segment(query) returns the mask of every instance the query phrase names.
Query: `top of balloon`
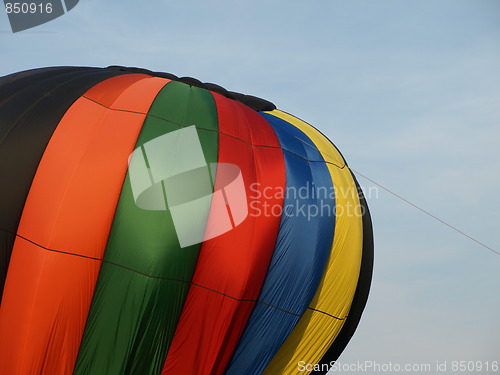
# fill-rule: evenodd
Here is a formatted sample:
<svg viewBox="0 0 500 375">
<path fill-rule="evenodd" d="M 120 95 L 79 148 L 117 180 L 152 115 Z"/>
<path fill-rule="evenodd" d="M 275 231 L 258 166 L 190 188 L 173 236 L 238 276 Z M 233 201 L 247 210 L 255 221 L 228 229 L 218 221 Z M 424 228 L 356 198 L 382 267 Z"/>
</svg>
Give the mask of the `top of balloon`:
<svg viewBox="0 0 500 375">
<path fill-rule="evenodd" d="M 265 111 L 271 111 L 277 108 L 273 103 L 267 100 L 257 97 L 227 90 L 219 85 L 212 83 L 205 83 L 193 77 L 178 77 L 174 74 L 163 72 L 157 72 L 142 68 L 118 66 L 108 66 L 107 69 L 110 69 L 133 73 L 140 73 L 147 74 L 152 76 L 161 77 L 185 83 L 191 86 L 194 86 L 218 93 L 228 98 L 236 100 L 256 111 L 260 112 Z"/>
</svg>

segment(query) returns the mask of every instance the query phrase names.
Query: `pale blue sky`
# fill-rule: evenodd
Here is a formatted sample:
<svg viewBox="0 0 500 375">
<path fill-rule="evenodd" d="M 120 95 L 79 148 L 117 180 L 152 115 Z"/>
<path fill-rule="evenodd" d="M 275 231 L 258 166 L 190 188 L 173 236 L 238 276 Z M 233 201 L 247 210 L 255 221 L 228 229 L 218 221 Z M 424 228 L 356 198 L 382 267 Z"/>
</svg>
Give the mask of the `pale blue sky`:
<svg viewBox="0 0 500 375">
<path fill-rule="evenodd" d="M 315 0 L 298 2 L 284 1 L 158 1 L 154 2 L 82 0 L 76 8 L 59 19 L 25 32 L 11 34 L 5 13 L 0 14 L 0 75 L 30 68 L 57 65 L 107 66 L 116 64 L 143 67 L 211 81 L 233 90 L 263 97 L 320 128 L 342 151 L 350 166 L 500 251 L 500 52 L 500 0 L 340 1 Z M 456 360 L 500 360 L 500 257 L 465 238 L 385 192 L 373 192 L 373 185 L 359 176 L 360 183 L 371 192 L 369 202 L 374 222 L 376 252 L 374 276 L 369 302 L 357 332 L 340 359 L 344 364 L 367 360 L 382 363 L 432 363 Z"/>
</svg>

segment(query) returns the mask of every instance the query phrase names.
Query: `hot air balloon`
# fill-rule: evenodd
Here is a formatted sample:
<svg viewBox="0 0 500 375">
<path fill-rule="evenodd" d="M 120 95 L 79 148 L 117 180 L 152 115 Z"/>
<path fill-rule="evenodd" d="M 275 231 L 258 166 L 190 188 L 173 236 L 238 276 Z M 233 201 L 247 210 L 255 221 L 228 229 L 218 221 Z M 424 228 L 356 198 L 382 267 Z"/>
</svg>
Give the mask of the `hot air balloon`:
<svg viewBox="0 0 500 375">
<path fill-rule="evenodd" d="M 226 375 L 325 373 L 330 362 L 338 358 L 356 329 L 367 300 L 373 265 L 372 225 L 366 202 L 355 178 L 337 148 L 315 128 L 263 99 L 226 90 L 218 85 L 137 68 L 112 66 L 107 68 L 53 67 L 21 72 L 0 78 L 0 363 L 1 374 L 101 374 Z"/>
</svg>

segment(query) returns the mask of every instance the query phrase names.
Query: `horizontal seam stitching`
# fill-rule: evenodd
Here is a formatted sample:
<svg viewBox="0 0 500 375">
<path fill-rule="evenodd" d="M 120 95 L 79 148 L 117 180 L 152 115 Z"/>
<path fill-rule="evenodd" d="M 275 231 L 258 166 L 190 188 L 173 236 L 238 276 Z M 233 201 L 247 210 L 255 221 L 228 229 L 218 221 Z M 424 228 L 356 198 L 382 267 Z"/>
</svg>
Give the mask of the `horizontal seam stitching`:
<svg viewBox="0 0 500 375">
<path fill-rule="evenodd" d="M 339 169 L 343 169 L 347 166 L 345 164 L 341 166 L 337 164 L 330 161 L 322 160 L 310 160 L 289 150 L 277 146 L 254 144 L 246 141 L 242 139 L 226 133 L 217 130 L 200 127 L 197 125 L 195 125 L 197 129 L 209 131 L 224 135 L 240 141 L 254 147 L 270 148 L 275 149 L 279 149 L 285 151 L 298 157 L 306 161 L 310 162 L 319 163 L 323 163 L 332 165 Z M 82 95 L 82 98 L 86 99 L 109 110 L 113 111 L 129 113 L 135 114 L 142 115 L 153 118 L 170 123 L 171 124 L 179 126 L 181 129 L 186 127 L 183 125 L 152 114 L 135 111 L 120 109 L 112 108 L 92 99 Z M 323 156 L 322 152 L 316 148 L 315 149 Z"/>
<path fill-rule="evenodd" d="M 246 299 L 240 299 L 221 292 L 190 281 L 172 278 L 160 277 L 147 274 L 123 265 L 100 258 L 92 257 L 74 253 L 58 250 L 48 248 L 37 243 L 21 235 L 2 228 L 0 230 L 14 235 L 34 245 L 43 250 L 61 254 L 79 257 L 99 261 L 125 269 L 149 278 L 161 280 L 174 281 L 189 284 L 218 294 L 231 299 L 241 302 L 256 302 L 298 317 L 301 317 L 301 315 L 286 310 L 260 300 Z M 324 311 L 318 310 L 311 307 L 307 308 L 313 311 L 318 312 L 338 320 L 344 320 L 348 317 L 340 318 L 335 316 Z"/>
</svg>

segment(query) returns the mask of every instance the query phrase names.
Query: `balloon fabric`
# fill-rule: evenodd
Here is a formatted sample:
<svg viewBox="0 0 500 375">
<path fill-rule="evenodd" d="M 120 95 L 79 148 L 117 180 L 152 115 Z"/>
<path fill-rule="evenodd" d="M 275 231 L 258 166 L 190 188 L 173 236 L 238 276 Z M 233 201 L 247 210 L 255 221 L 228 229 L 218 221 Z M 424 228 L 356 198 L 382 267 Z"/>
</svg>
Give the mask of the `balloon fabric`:
<svg viewBox="0 0 500 375">
<path fill-rule="evenodd" d="M 326 373 L 329 364 L 338 358 L 356 329 L 367 300 L 373 268 L 373 239 L 370 215 L 361 189 L 338 149 L 313 126 L 277 108 L 272 102 L 190 78 L 136 68 L 112 66 L 106 68 L 52 67 L 19 72 L 0 79 L 0 374 L 59 374 L 266 375 Z"/>
</svg>

